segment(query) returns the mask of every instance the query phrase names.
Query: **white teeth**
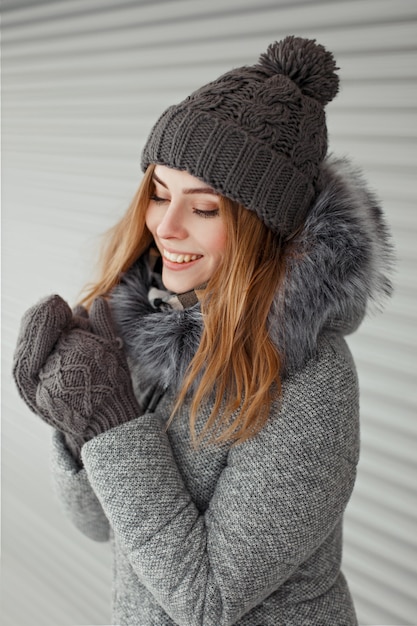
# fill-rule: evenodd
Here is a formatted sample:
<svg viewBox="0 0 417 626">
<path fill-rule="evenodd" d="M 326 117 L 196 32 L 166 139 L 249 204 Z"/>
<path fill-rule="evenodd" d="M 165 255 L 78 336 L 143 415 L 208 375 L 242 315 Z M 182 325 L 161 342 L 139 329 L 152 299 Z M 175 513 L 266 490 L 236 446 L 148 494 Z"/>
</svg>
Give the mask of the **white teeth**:
<svg viewBox="0 0 417 626">
<path fill-rule="evenodd" d="M 167 251 L 164 249 L 163 253 L 164 257 L 171 261 L 171 262 L 180 263 L 187 263 L 194 260 L 198 259 L 202 255 L 179 254 L 171 253 Z"/>
</svg>

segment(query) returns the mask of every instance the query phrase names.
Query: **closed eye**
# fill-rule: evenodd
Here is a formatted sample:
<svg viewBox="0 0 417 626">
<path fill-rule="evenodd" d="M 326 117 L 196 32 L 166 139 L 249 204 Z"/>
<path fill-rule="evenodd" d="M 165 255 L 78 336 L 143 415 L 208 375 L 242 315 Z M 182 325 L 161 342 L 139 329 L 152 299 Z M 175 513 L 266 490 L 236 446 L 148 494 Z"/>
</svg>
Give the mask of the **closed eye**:
<svg viewBox="0 0 417 626">
<path fill-rule="evenodd" d="M 200 216 L 204 218 L 211 218 L 215 217 L 219 215 L 219 210 L 218 208 L 210 210 L 204 210 L 193 208 L 193 213 Z"/>
<path fill-rule="evenodd" d="M 169 202 L 169 199 L 160 197 L 154 194 L 150 196 L 150 200 L 158 204 Z"/>
</svg>

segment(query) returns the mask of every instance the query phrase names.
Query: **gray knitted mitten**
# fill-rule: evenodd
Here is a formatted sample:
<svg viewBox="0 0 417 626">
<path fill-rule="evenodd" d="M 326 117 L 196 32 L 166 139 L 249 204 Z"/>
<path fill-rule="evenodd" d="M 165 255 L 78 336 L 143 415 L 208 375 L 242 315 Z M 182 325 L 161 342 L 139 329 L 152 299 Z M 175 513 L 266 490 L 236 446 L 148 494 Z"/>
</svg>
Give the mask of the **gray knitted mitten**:
<svg viewBox="0 0 417 626">
<path fill-rule="evenodd" d="M 102 297 L 93 302 L 88 319 L 80 310 L 72 312 L 67 303 L 56 294 L 44 300 L 27 311 L 23 318 L 14 358 L 13 374 L 20 394 L 30 409 L 54 427 L 64 433 L 67 445 L 76 459 L 80 461 L 81 446 L 91 438 L 115 426 L 133 419 L 141 413 L 134 394 L 126 358 L 123 351 L 121 340 L 115 336 L 108 304 Z"/>
</svg>

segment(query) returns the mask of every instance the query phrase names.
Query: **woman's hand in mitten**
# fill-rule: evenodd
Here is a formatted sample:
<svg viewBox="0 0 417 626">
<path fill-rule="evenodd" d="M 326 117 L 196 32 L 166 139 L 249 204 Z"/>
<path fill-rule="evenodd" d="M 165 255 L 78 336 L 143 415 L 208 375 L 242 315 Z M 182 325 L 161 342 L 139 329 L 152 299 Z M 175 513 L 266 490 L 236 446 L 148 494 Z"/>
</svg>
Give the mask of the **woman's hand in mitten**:
<svg viewBox="0 0 417 626">
<path fill-rule="evenodd" d="M 128 366 L 121 344 L 114 331 L 108 304 L 102 297 L 93 302 L 89 318 L 78 312 L 74 315 L 67 303 L 58 296 L 52 296 L 29 310 L 23 318 L 15 356 L 13 374 L 20 393 L 30 408 L 47 422 L 64 433 L 68 447 L 79 460 L 81 447 L 85 441 L 113 427 L 137 417 L 141 412 L 134 395 Z"/>
</svg>

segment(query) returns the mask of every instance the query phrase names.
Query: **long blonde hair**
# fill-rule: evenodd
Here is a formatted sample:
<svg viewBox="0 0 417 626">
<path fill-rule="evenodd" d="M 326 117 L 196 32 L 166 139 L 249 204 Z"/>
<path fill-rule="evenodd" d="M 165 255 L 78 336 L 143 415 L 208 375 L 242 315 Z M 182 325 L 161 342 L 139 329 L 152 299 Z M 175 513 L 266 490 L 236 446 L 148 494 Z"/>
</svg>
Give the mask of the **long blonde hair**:
<svg viewBox="0 0 417 626">
<path fill-rule="evenodd" d="M 274 295 L 284 276 L 284 247 L 280 239 L 265 226 L 255 214 L 230 199 L 220 196 L 219 208 L 226 225 L 227 243 L 223 261 L 210 279 L 200 298 L 204 323 L 200 344 L 189 366 L 171 416 L 171 421 L 190 393 L 194 382 L 199 381 L 191 396 L 190 427 L 194 442 L 201 441 L 210 432 L 212 442 L 230 441 L 239 443 L 255 435 L 266 423 L 272 401 L 280 396 L 281 388 L 281 356 L 268 333 L 268 316 Z M 100 260 L 100 274 L 98 280 L 89 285 L 82 302 L 88 307 L 96 297 L 108 294 L 119 281 L 122 275 L 151 245 L 152 237 L 145 224 L 145 216 L 150 197 L 154 192 L 152 177 L 154 166 L 149 166 L 138 190 L 124 217 L 107 234 Z M 196 425 L 199 408 L 208 401 L 213 405 L 208 419 L 197 438 Z"/>
</svg>

